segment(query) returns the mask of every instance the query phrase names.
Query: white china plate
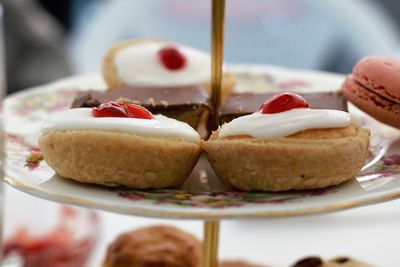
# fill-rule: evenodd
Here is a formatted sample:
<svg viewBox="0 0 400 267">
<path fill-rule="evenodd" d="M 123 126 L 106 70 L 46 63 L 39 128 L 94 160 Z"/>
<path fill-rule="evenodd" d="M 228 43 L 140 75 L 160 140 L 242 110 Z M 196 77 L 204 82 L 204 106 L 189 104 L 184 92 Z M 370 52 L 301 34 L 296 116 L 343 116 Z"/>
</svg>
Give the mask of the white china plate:
<svg viewBox="0 0 400 267">
<path fill-rule="evenodd" d="M 77 183 L 60 177 L 43 161 L 37 162 L 27 162 L 27 157 L 32 150 L 37 150 L 37 139 L 41 123 L 52 113 L 69 108 L 70 104 L 79 89 L 105 89 L 104 82 L 99 74 L 94 74 L 65 79 L 46 85 L 26 90 L 5 98 L 4 109 L 7 160 L 5 166 L 5 180 L 14 187 L 25 192 L 50 200 L 131 215 L 143 216 L 214 220 L 226 218 L 275 217 L 301 215 L 339 210 L 393 199 L 400 196 L 400 136 L 399 131 L 381 124 L 350 105 L 350 111 L 361 120 L 364 126 L 371 129 L 371 156 L 357 178 L 338 186 L 320 190 L 278 193 L 248 192 L 241 192 L 222 186 L 211 170 L 205 158 L 201 158 L 193 173 L 183 186 L 174 189 L 154 190 L 134 190 L 123 188 L 111 188 Z M 238 90 L 243 91 L 247 88 L 257 91 L 296 91 L 300 92 L 337 90 L 345 78 L 340 75 L 310 71 L 297 71 L 267 66 L 242 65 L 229 68 L 238 78 Z"/>
</svg>

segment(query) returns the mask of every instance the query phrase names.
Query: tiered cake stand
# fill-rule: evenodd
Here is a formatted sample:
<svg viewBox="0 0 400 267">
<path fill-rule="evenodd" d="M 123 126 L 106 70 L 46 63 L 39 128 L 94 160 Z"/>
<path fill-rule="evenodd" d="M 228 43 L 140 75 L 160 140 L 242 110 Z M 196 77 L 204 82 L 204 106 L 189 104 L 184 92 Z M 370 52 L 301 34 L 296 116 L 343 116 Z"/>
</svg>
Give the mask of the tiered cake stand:
<svg viewBox="0 0 400 267">
<path fill-rule="evenodd" d="M 6 143 L 5 181 L 17 189 L 33 195 L 53 201 L 136 216 L 188 219 L 199 219 L 204 221 L 204 267 L 217 267 L 219 220 L 228 219 L 284 217 L 335 211 L 390 200 L 400 196 L 400 138 L 399 131 L 382 125 L 350 105 L 350 112 L 360 118 L 364 127 L 370 128 L 372 133 L 370 147 L 371 155 L 359 175 L 354 179 L 341 185 L 321 190 L 278 193 L 252 192 L 241 192 L 220 184 L 205 158 L 201 158 L 188 180 L 180 188 L 159 190 L 132 190 L 124 188 L 111 188 L 77 183 L 60 177 L 43 161 L 27 160 L 27 156 L 33 151 L 37 150 L 37 140 L 41 123 L 52 113 L 69 108 L 78 90 L 95 89 L 104 90 L 105 85 L 100 75 L 89 75 L 69 78 L 47 85 L 26 90 L 8 97 L 4 103 Z M 259 89 L 273 91 L 295 91 L 299 92 L 337 90 L 343 81 L 344 76 L 318 72 L 302 72 L 267 66 L 229 66 L 230 71 L 236 74 L 238 82 L 237 89 L 251 87 L 255 92 Z M 213 85 L 218 87 L 221 73 L 222 55 L 214 56 L 222 46 L 213 46 L 214 63 L 213 68 Z M 213 14 L 219 14 L 222 19 L 215 25 L 223 25 L 223 10 L 214 7 Z M 219 30 L 213 29 L 214 40 L 218 40 Z M 219 97 L 213 97 L 214 104 L 218 105 Z"/>
<path fill-rule="evenodd" d="M 5 166 L 5 181 L 20 190 L 36 196 L 54 201 L 137 216 L 189 219 L 200 219 L 205 221 L 205 266 L 216 266 L 219 220 L 226 219 L 284 217 L 334 211 L 393 199 L 400 196 L 400 136 L 398 131 L 384 126 L 353 107 L 349 107 L 351 112 L 360 118 L 364 126 L 370 128 L 372 132 L 370 151 L 371 155 L 363 169 L 356 179 L 341 185 L 322 190 L 278 193 L 252 192 L 241 192 L 224 186 L 218 181 L 205 158 L 201 158 L 190 177 L 181 187 L 172 189 L 145 191 L 122 188 L 111 188 L 82 184 L 61 178 L 44 162 L 27 161 L 27 156 L 37 149 L 37 139 L 42 121 L 54 112 L 67 109 L 79 89 L 94 88 L 106 88 L 100 75 L 90 75 L 71 78 L 47 85 L 26 90 L 5 99 L 4 108 L 7 159 Z M 345 77 L 330 74 L 315 72 L 302 72 L 287 70 L 266 66 L 252 66 L 247 65 L 229 67 L 238 76 L 239 86 L 254 82 L 254 86 L 259 86 L 273 90 L 309 90 L 320 91 L 325 88 L 338 88 Z"/>
</svg>

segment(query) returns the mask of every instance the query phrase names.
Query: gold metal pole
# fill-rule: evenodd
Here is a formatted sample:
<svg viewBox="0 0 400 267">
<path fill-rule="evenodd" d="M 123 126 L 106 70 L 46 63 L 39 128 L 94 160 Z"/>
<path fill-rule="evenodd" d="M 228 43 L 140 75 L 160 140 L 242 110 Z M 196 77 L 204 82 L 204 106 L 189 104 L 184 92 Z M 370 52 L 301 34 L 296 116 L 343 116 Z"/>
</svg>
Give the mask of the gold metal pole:
<svg viewBox="0 0 400 267">
<path fill-rule="evenodd" d="M 203 267 L 218 267 L 218 257 L 219 225 L 219 221 L 205 221 L 204 224 L 204 229 L 203 252 Z"/>
<path fill-rule="evenodd" d="M 213 118 L 212 129 L 215 130 L 219 124 L 219 110 L 221 102 L 221 94 L 222 72 L 223 56 L 224 34 L 224 24 L 225 0 L 212 0 L 212 23 L 211 50 L 212 54 L 211 71 L 211 89 L 212 87 L 211 97 L 213 109 Z M 203 257 L 203 267 L 218 267 L 218 250 L 219 228 L 219 221 L 205 221 L 204 224 Z"/>
<path fill-rule="evenodd" d="M 213 109 L 213 121 L 212 130 L 214 130 L 218 127 L 219 123 L 219 110 L 221 102 L 221 94 L 222 72 L 223 57 L 224 35 L 224 22 L 225 4 L 225 0 L 212 0 L 212 29 L 211 50 L 212 54 L 211 77 L 211 83 L 212 93 L 211 97 Z"/>
</svg>

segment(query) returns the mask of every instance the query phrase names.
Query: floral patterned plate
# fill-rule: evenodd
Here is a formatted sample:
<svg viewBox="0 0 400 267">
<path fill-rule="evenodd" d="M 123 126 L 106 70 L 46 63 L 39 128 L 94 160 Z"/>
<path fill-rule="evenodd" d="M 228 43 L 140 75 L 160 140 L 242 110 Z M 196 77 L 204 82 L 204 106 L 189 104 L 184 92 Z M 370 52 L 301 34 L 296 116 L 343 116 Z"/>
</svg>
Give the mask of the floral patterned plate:
<svg viewBox="0 0 400 267">
<path fill-rule="evenodd" d="M 188 180 L 179 188 L 159 190 L 132 190 L 124 188 L 111 188 L 77 183 L 60 177 L 43 161 L 26 157 L 33 151 L 38 151 L 37 140 L 41 123 L 49 114 L 68 108 L 78 89 L 101 89 L 106 87 L 99 74 L 90 75 L 74 77 L 39 87 L 26 90 L 8 97 L 4 104 L 7 160 L 5 166 L 6 182 L 18 189 L 40 197 L 55 201 L 127 214 L 142 216 L 201 219 L 214 219 L 248 217 L 280 217 L 332 211 L 389 200 L 400 196 L 400 138 L 399 131 L 382 125 L 350 105 L 350 111 L 361 119 L 362 123 L 372 131 L 370 158 L 357 178 L 342 185 L 321 190 L 278 193 L 248 192 L 241 192 L 221 185 L 208 164 L 205 158 L 201 158 Z M 257 91 L 263 90 L 276 91 L 292 90 L 299 91 L 312 91 L 331 90 L 339 87 L 343 80 L 344 76 L 318 72 L 303 72 L 283 69 L 267 66 L 235 66 L 231 69 L 238 75 L 238 90 L 245 91 L 247 87 Z"/>
</svg>

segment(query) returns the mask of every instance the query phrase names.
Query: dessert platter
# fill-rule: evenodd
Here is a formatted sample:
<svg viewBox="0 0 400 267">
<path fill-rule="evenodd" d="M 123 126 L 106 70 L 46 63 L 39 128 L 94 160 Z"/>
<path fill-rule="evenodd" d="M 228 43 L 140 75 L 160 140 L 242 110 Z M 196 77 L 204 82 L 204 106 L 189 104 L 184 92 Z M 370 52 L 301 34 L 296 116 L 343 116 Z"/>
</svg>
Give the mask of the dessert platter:
<svg viewBox="0 0 400 267">
<path fill-rule="evenodd" d="M 202 155 L 194 170 L 182 185 L 158 189 L 132 189 L 125 187 L 109 187 L 83 183 L 61 178 L 45 161 L 28 158 L 32 152 L 39 151 L 38 139 L 43 122 L 51 115 L 70 109 L 72 103 L 82 95 L 82 91 L 90 88 L 92 97 L 102 93 L 106 87 L 101 74 L 95 74 L 70 78 L 27 90 L 9 97 L 5 100 L 5 120 L 7 156 L 6 171 L 6 181 L 13 186 L 26 192 L 52 200 L 133 215 L 161 217 L 212 219 L 247 217 L 269 217 L 297 215 L 333 211 L 396 198 L 400 193 L 400 145 L 397 131 L 375 120 L 352 105 L 349 106 L 350 113 L 359 118 L 363 126 L 371 130 L 371 134 L 368 159 L 363 164 L 361 172 L 353 179 L 337 186 L 314 190 L 287 191 L 279 192 L 252 190 L 244 191 L 221 183 L 208 163 L 206 157 Z M 228 68 L 236 77 L 238 87 L 265 88 L 269 89 L 260 96 L 245 91 L 233 96 L 222 108 L 227 110 L 225 118 L 231 117 L 233 112 L 228 110 L 232 102 L 240 102 L 238 95 L 243 94 L 244 100 L 251 96 L 263 100 L 269 95 L 284 91 L 295 91 L 301 94 L 311 96 L 318 99 L 307 98 L 310 104 L 334 105 L 341 106 L 336 102 L 332 104 L 325 97 L 335 95 L 327 91 L 338 90 L 346 77 L 339 75 L 320 72 L 286 70 L 270 66 L 236 65 Z M 261 103 L 253 104 L 254 99 L 250 99 L 248 108 Z M 242 105 L 242 112 L 247 113 L 246 105 Z M 178 164 L 177 169 L 183 170 L 184 166 Z M 324 176 L 324 170 L 318 170 Z"/>
<path fill-rule="evenodd" d="M 398 132 L 400 117 L 400 95 L 396 73 L 400 72 L 400 61 L 384 57 L 368 57 L 360 61 L 347 77 L 328 73 L 290 70 L 269 66 L 228 66 L 222 62 L 224 1 L 213 1 L 212 55 L 194 48 L 164 40 L 139 39 L 122 42 L 111 47 L 104 57 L 102 73 L 69 78 L 9 96 L 4 103 L 6 146 L 5 181 L 17 189 L 50 200 L 131 215 L 168 218 L 201 219 L 205 221 L 203 266 L 217 266 L 219 220 L 228 218 L 281 217 L 326 212 L 375 203 L 400 197 L 400 141 Z"/>
</svg>

